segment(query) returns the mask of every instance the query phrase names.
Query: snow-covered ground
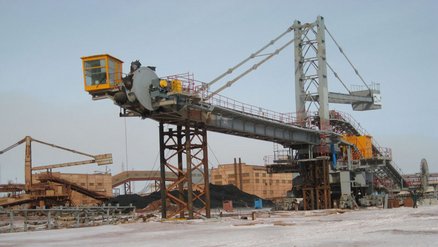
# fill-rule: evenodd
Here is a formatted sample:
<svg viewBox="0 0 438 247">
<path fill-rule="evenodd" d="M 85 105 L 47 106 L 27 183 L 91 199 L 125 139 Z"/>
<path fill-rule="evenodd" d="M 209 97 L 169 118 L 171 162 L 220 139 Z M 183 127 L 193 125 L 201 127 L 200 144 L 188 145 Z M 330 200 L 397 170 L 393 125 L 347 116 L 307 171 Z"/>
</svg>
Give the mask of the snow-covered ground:
<svg viewBox="0 0 438 247">
<path fill-rule="evenodd" d="M 30 246 L 34 247 L 43 246 L 131 246 L 172 246 L 181 247 L 204 246 L 350 246 L 438 246 L 438 206 L 423 206 L 419 208 L 375 209 L 366 209 L 339 213 L 334 210 L 301 212 L 277 212 L 270 215 L 263 213 L 255 221 L 230 218 L 183 221 L 154 222 L 114 225 L 73 229 L 67 229 L 33 232 L 27 232 L 0 234 L 0 246 Z"/>
</svg>

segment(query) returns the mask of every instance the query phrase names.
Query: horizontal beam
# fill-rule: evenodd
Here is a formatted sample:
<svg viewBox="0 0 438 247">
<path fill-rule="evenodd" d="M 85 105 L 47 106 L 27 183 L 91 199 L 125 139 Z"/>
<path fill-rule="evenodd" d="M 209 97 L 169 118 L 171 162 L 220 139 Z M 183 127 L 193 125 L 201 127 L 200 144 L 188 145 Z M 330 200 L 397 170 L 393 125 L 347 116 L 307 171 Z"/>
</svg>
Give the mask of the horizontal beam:
<svg viewBox="0 0 438 247">
<path fill-rule="evenodd" d="M 216 132 L 254 139 L 269 141 L 290 147 L 294 145 L 305 144 L 318 145 L 320 141 L 320 136 L 321 132 L 314 130 L 302 128 L 294 125 L 277 122 L 260 116 L 255 116 L 226 108 L 216 106 L 212 111 L 206 124 L 207 129 Z"/>
<path fill-rule="evenodd" d="M 75 166 L 90 164 L 96 163 L 100 166 L 101 165 L 105 165 L 112 164 L 112 154 L 101 154 L 103 155 L 98 155 L 94 156 L 95 158 L 96 159 L 80 161 L 63 163 L 49 165 L 43 166 L 36 166 L 32 167 L 32 170 L 43 170 L 59 168 Z"/>
<path fill-rule="evenodd" d="M 328 97 L 329 99 L 329 103 L 342 104 L 367 103 L 373 103 L 373 97 L 371 96 L 361 96 L 346 94 L 329 92 Z M 306 101 L 319 101 L 319 95 L 308 94 L 306 98 Z"/>
<path fill-rule="evenodd" d="M 32 170 L 44 170 L 58 168 L 66 167 L 83 165 L 87 164 L 91 164 L 97 162 L 94 160 L 87 160 L 83 161 L 71 162 L 55 164 L 42 166 L 38 166 L 32 167 Z"/>
</svg>

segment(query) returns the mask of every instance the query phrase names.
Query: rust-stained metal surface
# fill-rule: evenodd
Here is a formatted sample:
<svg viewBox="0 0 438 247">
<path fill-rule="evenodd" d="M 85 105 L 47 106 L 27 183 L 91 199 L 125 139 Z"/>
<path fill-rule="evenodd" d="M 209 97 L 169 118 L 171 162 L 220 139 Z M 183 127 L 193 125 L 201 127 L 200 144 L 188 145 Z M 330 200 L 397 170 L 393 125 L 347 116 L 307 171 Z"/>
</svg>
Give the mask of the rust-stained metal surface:
<svg viewBox="0 0 438 247">
<path fill-rule="evenodd" d="M 171 218 L 175 216 L 191 218 L 201 216 L 210 217 L 210 199 L 208 167 L 207 136 L 207 129 L 201 125 L 192 127 L 188 124 L 184 126 L 178 125 L 176 130 L 171 128 L 165 129 L 163 123 L 160 123 L 159 131 L 160 143 L 160 164 L 162 212 L 162 218 Z M 166 181 L 166 171 L 170 171 L 178 178 L 166 187 L 164 181 Z M 167 210 L 167 199 L 178 205 L 178 209 L 171 212 Z M 202 178 L 197 181 L 193 181 L 193 173 L 199 173 Z M 194 208 L 194 201 L 200 201 L 203 206 L 199 208 Z M 170 194 L 174 190 L 178 190 L 178 196 Z"/>
</svg>

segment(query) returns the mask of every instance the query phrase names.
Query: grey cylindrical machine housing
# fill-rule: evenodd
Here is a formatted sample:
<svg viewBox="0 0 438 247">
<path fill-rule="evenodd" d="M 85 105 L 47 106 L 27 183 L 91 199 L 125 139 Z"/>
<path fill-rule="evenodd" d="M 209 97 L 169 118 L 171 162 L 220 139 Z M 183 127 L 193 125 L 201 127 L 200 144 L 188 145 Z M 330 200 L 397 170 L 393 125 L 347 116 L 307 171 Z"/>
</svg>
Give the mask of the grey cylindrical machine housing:
<svg viewBox="0 0 438 247">
<path fill-rule="evenodd" d="M 131 90 L 126 89 L 127 94 L 129 102 L 134 102 L 136 99 L 144 107 L 148 110 L 151 111 L 155 110 L 152 103 L 152 99 L 150 93 L 150 88 L 153 82 L 159 80 L 158 77 L 154 71 L 147 67 L 141 67 L 133 72 L 133 85 Z"/>
</svg>

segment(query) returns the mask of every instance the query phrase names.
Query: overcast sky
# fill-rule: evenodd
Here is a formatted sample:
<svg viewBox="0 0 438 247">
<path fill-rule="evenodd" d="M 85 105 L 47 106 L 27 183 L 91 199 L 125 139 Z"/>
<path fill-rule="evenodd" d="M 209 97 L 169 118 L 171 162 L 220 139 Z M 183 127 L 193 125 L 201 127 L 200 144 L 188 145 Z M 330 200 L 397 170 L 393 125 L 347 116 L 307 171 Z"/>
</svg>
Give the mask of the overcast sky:
<svg viewBox="0 0 438 247">
<path fill-rule="evenodd" d="M 435 47 L 438 42 L 437 16 L 438 2 L 433 1 L 188 1 L 44 1 L 0 0 L 0 104 L 2 111 L 0 118 L 0 150 L 29 135 L 35 138 L 93 154 L 113 153 L 114 165 L 108 167 L 114 173 L 120 172 L 125 161 L 124 119 L 118 117 L 119 109 L 108 100 L 95 101 L 84 91 L 80 56 L 108 53 L 124 61 L 124 72 L 128 71 L 130 62 L 139 58 L 143 65 L 155 65 L 159 76 L 188 72 L 192 72 L 198 80 L 209 81 L 243 59 L 289 27 L 295 19 L 312 23 L 318 15 L 324 16 L 326 25 L 357 67 L 367 82 L 381 82 L 383 110 L 364 112 L 353 112 L 349 106 L 332 105 L 331 108 L 349 112 L 372 134 L 381 145 L 392 147 L 395 162 L 407 173 L 419 172 L 420 159 L 426 158 L 432 171 L 438 172 L 437 132 L 434 127 L 438 120 L 438 106 L 434 100 L 438 91 L 436 76 L 438 51 Z M 281 112 L 295 112 L 293 58 L 293 48 L 289 47 L 277 57 L 222 93 L 240 101 Z M 158 169 L 158 123 L 153 120 L 127 119 L 129 169 Z M 210 162 L 213 167 L 220 163 L 231 163 L 234 157 L 241 157 L 243 161 L 252 164 L 263 164 L 263 156 L 272 154 L 273 143 L 209 133 Z M 0 156 L 0 184 L 10 180 L 23 181 L 24 151 L 21 147 Z M 78 160 L 79 156 L 70 155 L 34 144 L 33 159 L 35 165 Z M 349 85 L 360 83 L 334 46 L 329 44 L 327 52 L 328 61 Z M 91 172 L 105 169 L 95 166 L 65 168 L 64 172 Z M 329 80 L 330 89 L 338 89 L 338 82 Z"/>
</svg>

